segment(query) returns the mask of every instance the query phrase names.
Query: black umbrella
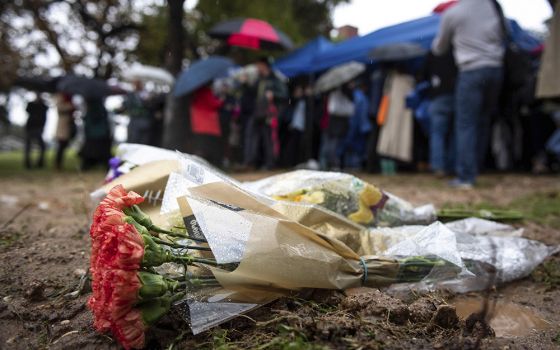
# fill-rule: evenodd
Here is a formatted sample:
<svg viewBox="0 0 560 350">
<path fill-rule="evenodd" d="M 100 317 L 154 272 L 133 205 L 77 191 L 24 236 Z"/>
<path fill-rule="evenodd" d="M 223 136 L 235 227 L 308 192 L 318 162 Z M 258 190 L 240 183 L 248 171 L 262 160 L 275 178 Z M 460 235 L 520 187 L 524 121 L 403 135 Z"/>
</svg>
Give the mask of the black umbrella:
<svg viewBox="0 0 560 350">
<path fill-rule="evenodd" d="M 227 58 L 219 56 L 212 56 L 205 59 L 194 62 L 191 66 L 181 73 L 175 84 L 173 95 L 176 97 L 187 95 L 215 79 L 218 78 L 227 76 L 228 70 L 234 66 L 233 61 Z"/>
<path fill-rule="evenodd" d="M 121 94 L 125 92 L 122 89 L 108 85 L 105 81 L 100 79 L 83 77 L 81 76 L 70 75 L 63 78 L 58 82 L 57 87 L 58 90 L 67 94 L 74 95 L 80 95 L 86 99 L 97 99 L 104 98 L 110 95 Z"/>
<path fill-rule="evenodd" d="M 227 40 L 228 45 L 243 47 L 257 50 L 260 49 L 293 49 L 293 44 L 288 36 L 267 22 L 262 20 L 251 18 L 240 18 L 219 23 L 210 29 L 208 34 L 212 37 Z"/>
<path fill-rule="evenodd" d="M 427 50 L 417 44 L 413 43 L 398 43 L 394 44 L 389 44 L 380 46 L 373 49 L 370 53 L 370 57 L 378 61 L 384 62 L 395 61 L 401 61 L 415 58 L 423 56 L 427 53 Z"/>
<path fill-rule="evenodd" d="M 59 77 L 32 76 L 28 77 L 19 77 L 14 81 L 13 85 L 32 91 L 38 92 L 42 92 L 53 93 L 57 91 L 57 83 L 61 78 Z"/>
</svg>

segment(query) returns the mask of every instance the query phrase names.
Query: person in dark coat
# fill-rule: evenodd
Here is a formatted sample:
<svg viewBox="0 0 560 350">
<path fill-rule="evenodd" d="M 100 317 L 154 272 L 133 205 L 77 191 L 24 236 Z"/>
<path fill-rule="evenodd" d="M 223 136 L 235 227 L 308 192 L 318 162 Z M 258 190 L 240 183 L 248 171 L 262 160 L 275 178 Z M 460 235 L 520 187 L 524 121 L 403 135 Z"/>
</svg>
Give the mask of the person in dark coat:
<svg viewBox="0 0 560 350">
<path fill-rule="evenodd" d="M 279 153 L 279 147 L 277 135 L 278 123 L 278 117 L 280 114 L 288 95 L 287 87 L 275 74 L 269 62 L 266 58 L 262 58 L 257 63 L 259 78 L 256 84 L 256 90 L 255 107 L 250 121 L 248 127 L 248 146 L 250 150 L 248 154 L 247 164 L 255 166 L 261 163 L 265 169 L 269 169 L 273 168 Z"/>
<path fill-rule="evenodd" d="M 38 168 L 44 167 L 44 156 L 46 147 L 42 136 L 46 121 L 48 108 L 40 96 L 36 96 L 34 100 L 28 103 L 26 110 L 28 117 L 25 127 L 25 139 L 24 160 L 24 164 L 27 169 L 32 169 L 31 152 L 33 144 L 37 144 L 39 147 L 39 157 L 36 164 Z"/>
<path fill-rule="evenodd" d="M 154 118 L 153 111 L 148 107 L 149 101 L 143 90 L 143 85 L 139 80 L 134 83 L 135 90 L 127 95 L 122 109 L 129 115 L 130 120 L 128 126 L 128 131 L 127 142 L 131 143 L 144 144 L 149 145 L 152 141 L 152 132 L 154 124 Z"/>
<path fill-rule="evenodd" d="M 104 104 L 104 99 L 91 99 L 86 101 L 87 106 L 84 118 L 84 131 L 85 141 L 79 154 L 81 158 L 81 170 L 89 170 L 99 163 L 108 167 L 108 162 L 111 157 L 112 135 L 107 111 Z"/>
<path fill-rule="evenodd" d="M 440 177 L 454 172 L 455 162 L 455 149 L 453 133 L 455 109 L 455 89 L 457 74 L 457 68 L 451 51 L 446 54 L 441 56 L 436 56 L 430 52 L 427 56 L 421 80 L 426 80 L 431 84 L 428 93 L 430 100 L 429 108 L 430 122 L 430 167 L 436 176 Z"/>
<path fill-rule="evenodd" d="M 0 124 L 1 130 L 0 128 L 0 133 L 8 133 L 11 127 L 11 123 L 9 118 L 8 111 L 4 104 L 7 102 L 3 102 L 5 103 L 0 103 Z"/>
</svg>

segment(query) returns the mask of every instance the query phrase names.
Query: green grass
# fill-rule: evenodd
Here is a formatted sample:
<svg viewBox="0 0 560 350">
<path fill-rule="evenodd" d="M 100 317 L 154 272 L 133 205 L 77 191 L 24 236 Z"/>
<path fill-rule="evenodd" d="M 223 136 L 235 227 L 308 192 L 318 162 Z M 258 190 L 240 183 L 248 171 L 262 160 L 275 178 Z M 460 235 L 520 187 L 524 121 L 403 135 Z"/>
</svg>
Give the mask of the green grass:
<svg viewBox="0 0 560 350">
<path fill-rule="evenodd" d="M 55 154 L 55 150 L 51 149 L 45 153 L 45 167 L 41 169 L 25 169 L 24 164 L 24 156 L 23 151 L 12 151 L 0 152 L 0 177 L 6 177 L 19 176 L 28 174 L 41 175 L 47 175 L 55 173 L 54 164 Z M 66 152 L 63 171 L 78 171 L 79 165 L 79 160 L 76 150 L 70 149 Z M 35 161 L 38 156 L 38 151 L 32 154 L 32 162 Z"/>
<path fill-rule="evenodd" d="M 278 334 L 268 342 L 257 347 L 257 349 L 262 350 L 266 349 L 273 350 L 322 350 L 327 348 L 309 341 L 304 333 L 295 328 L 282 324 L 278 325 L 278 326 Z"/>
<path fill-rule="evenodd" d="M 534 281 L 546 284 L 549 288 L 554 289 L 560 287 L 560 259 L 556 258 L 552 258 L 542 264 L 536 269 L 532 272 L 531 276 Z M 558 340 L 560 344 L 560 332 L 559 334 Z"/>
<path fill-rule="evenodd" d="M 537 193 L 518 198 L 511 203 L 511 206 L 523 212 L 527 220 L 533 221 L 547 226 L 556 228 L 560 227 L 560 191 L 549 191 L 551 192 Z"/>
<path fill-rule="evenodd" d="M 273 333 L 263 331 L 262 336 L 258 336 L 251 339 L 251 348 L 262 350 L 323 350 L 327 347 L 315 344 L 307 339 L 306 335 L 298 329 L 284 324 L 279 324 Z M 202 348 L 216 350 L 238 350 L 248 348 L 247 339 L 240 341 L 232 341 L 229 336 L 229 330 L 225 329 L 217 329 L 211 332 L 211 338 L 209 342 L 205 344 Z"/>
<path fill-rule="evenodd" d="M 21 235 L 19 232 L 15 232 L 3 230 L 1 231 L 0 232 L 0 248 L 7 248 L 9 247 L 20 239 Z"/>
<path fill-rule="evenodd" d="M 516 198 L 509 203 L 505 205 L 498 206 L 485 202 L 454 204 L 443 205 L 442 209 L 490 210 L 510 210 L 522 212 L 524 220 L 538 223 L 545 226 L 558 228 L 560 225 L 560 190 L 555 191 L 539 192 L 521 196 Z"/>
<path fill-rule="evenodd" d="M 557 333 L 555 337 L 551 340 L 555 343 L 559 345 L 560 345 L 560 333 Z"/>
</svg>

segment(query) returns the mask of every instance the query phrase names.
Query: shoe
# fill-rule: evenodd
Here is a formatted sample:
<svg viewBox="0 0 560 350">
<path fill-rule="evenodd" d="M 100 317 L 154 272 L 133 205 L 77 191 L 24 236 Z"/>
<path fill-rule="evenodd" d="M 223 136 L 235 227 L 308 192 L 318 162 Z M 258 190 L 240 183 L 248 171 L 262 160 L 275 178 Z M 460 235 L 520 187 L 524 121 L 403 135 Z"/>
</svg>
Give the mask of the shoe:
<svg viewBox="0 0 560 350">
<path fill-rule="evenodd" d="M 474 187 L 472 183 L 466 182 L 463 181 L 457 178 L 452 180 L 448 183 L 450 187 L 457 189 L 466 190 L 472 190 Z"/>
</svg>

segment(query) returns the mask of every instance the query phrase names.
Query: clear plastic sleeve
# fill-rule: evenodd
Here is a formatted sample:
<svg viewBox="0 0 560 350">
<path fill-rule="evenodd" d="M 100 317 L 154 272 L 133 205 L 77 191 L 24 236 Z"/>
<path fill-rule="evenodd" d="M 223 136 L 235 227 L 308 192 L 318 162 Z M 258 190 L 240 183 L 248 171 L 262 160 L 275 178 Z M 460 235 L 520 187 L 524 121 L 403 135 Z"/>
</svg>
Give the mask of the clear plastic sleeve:
<svg viewBox="0 0 560 350">
<path fill-rule="evenodd" d="M 394 195 L 382 191 L 370 184 L 352 175 L 343 173 L 305 170 L 298 170 L 251 182 L 246 182 L 243 186 L 251 191 L 263 194 L 276 199 L 297 202 L 302 202 L 319 205 L 345 217 L 357 223 L 372 226 L 394 226 L 410 224 L 428 224 L 436 220 L 436 212 L 434 206 L 430 204 L 415 208 L 408 202 Z"/>
<path fill-rule="evenodd" d="M 250 192 L 238 186 L 236 182 L 189 157 L 181 157 L 178 173 L 171 176 L 165 196 L 175 197 L 186 192 L 178 201 L 186 227 L 195 221 L 196 231 L 200 230 L 206 238 L 215 258 L 220 263 L 229 264 L 232 269 L 210 268 L 223 288 L 199 290 L 191 294 L 180 304 L 182 312 L 189 321 L 195 333 L 201 332 L 290 292 L 306 288 L 343 289 L 362 285 L 383 286 L 398 282 L 407 282 L 427 279 L 431 281 L 454 277 L 462 273 L 467 273 L 460 258 L 449 255 L 448 260 L 438 255 L 448 252 L 426 249 L 433 241 L 418 235 L 417 243 L 420 247 L 400 250 L 395 256 L 379 257 L 368 254 L 359 254 L 337 239 L 337 230 L 354 229 L 355 238 L 359 239 L 363 230 L 351 223 L 344 224 L 345 219 L 314 207 L 302 206 L 298 203 L 280 202 Z M 314 231 L 314 216 L 322 219 L 323 232 Z M 184 179 L 174 180 L 175 175 Z"/>
<path fill-rule="evenodd" d="M 520 230 L 511 226 L 484 220 L 470 218 L 445 224 L 435 223 L 427 227 L 421 226 L 409 226 L 379 229 L 370 229 L 367 239 L 368 245 L 372 252 L 379 255 L 393 255 L 415 253 L 430 253 L 439 254 L 444 258 L 452 260 L 458 256 L 462 259 L 464 267 L 470 271 L 472 275 L 464 274 L 452 279 L 436 281 L 425 280 L 420 283 L 395 285 L 388 289 L 392 292 L 400 292 L 408 290 L 425 291 L 440 289 L 444 289 L 459 293 L 465 293 L 471 291 L 483 290 L 490 287 L 494 284 L 501 284 L 525 277 L 531 273 L 538 265 L 548 257 L 560 251 L 560 246 L 548 246 L 540 242 L 519 237 Z"/>
</svg>

